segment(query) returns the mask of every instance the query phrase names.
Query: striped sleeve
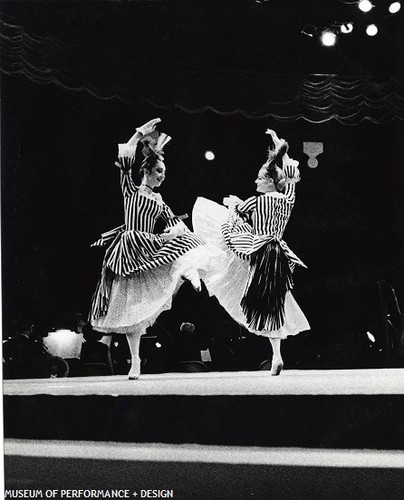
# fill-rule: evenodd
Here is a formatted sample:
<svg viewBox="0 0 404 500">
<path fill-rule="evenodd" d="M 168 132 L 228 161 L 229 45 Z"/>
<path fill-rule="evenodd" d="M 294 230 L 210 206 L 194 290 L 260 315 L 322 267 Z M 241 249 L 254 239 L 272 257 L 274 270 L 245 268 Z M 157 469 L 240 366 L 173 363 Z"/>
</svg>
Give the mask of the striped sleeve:
<svg viewBox="0 0 404 500">
<path fill-rule="evenodd" d="M 161 218 L 162 218 L 166 225 L 165 227 L 166 229 L 172 227 L 176 225 L 180 222 L 181 218 L 180 220 L 164 202 L 163 204 L 163 210 L 161 214 Z"/>
<path fill-rule="evenodd" d="M 238 213 L 246 213 L 252 211 L 256 206 L 257 198 L 256 196 L 252 196 L 243 202 L 239 204 L 236 208 Z"/>
<path fill-rule="evenodd" d="M 295 188 L 296 184 L 300 179 L 300 172 L 297 165 L 289 164 L 284 167 L 283 170 L 287 178 L 286 188 L 284 194 L 287 201 L 291 203 L 295 203 Z"/>
<path fill-rule="evenodd" d="M 134 193 L 136 189 L 136 186 L 132 178 L 131 173 L 133 167 L 135 162 L 136 149 L 137 145 L 118 144 L 118 158 L 115 163 L 120 169 L 120 181 L 122 192 L 125 197 Z"/>
<path fill-rule="evenodd" d="M 284 195 L 286 200 L 291 203 L 294 203 L 295 201 L 295 192 L 296 184 L 294 183 L 287 183 L 285 189 Z"/>
</svg>

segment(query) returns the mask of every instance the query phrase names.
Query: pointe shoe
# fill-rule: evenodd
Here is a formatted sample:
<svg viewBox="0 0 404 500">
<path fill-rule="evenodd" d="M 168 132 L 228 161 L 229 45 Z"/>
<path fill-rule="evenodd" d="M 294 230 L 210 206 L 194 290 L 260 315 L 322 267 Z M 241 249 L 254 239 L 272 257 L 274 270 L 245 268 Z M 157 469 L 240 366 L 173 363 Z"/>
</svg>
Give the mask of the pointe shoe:
<svg viewBox="0 0 404 500">
<path fill-rule="evenodd" d="M 136 361 L 134 363 L 132 359 L 132 365 L 130 370 L 128 374 L 128 379 L 131 380 L 136 380 L 139 378 L 141 370 L 140 363 L 140 359 L 139 359 Z"/>
<path fill-rule="evenodd" d="M 281 372 L 282 371 L 284 366 L 282 358 L 277 358 L 279 359 L 272 360 L 271 371 L 271 375 L 274 376 L 278 376 Z"/>
<path fill-rule="evenodd" d="M 182 278 L 190 282 L 195 290 L 200 293 L 202 289 L 201 282 L 199 275 L 196 269 L 193 268 L 189 268 L 182 274 Z"/>
</svg>

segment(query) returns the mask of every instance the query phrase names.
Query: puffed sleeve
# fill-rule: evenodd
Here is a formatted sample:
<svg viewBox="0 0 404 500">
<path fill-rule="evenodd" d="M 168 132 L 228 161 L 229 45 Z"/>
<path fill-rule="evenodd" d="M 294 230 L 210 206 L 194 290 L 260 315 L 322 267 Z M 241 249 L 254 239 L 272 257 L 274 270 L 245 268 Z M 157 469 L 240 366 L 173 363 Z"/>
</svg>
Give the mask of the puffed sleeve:
<svg viewBox="0 0 404 500">
<path fill-rule="evenodd" d="M 125 197 L 133 193 L 137 189 L 131 175 L 131 172 L 135 162 L 135 160 L 137 145 L 118 144 L 118 157 L 115 163 L 120 169 L 120 180 L 122 192 Z"/>
</svg>

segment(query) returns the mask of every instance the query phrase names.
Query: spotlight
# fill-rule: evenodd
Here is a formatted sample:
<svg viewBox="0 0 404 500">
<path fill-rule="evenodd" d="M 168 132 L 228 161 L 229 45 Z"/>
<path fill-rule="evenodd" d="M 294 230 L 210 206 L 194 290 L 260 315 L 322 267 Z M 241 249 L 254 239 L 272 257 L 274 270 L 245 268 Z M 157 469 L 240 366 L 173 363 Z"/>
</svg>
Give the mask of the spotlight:
<svg viewBox="0 0 404 500">
<path fill-rule="evenodd" d="M 162 344 L 158 342 L 156 342 L 155 345 L 157 348 L 161 348 L 162 346 Z"/>
<path fill-rule="evenodd" d="M 370 36 L 374 36 L 378 33 L 378 29 L 376 25 L 375 24 L 371 24 L 367 26 L 366 31 L 367 35 Z"/>
<path fill-rule="evenodd" d="M 49 332 L 47 337 L 44 337 L 44 343 L 51 355 L 63 357 L 64 359 L 70 358 L 79 358 L 82 346 L 83 335 L 67 329 L 59 329 L 54 332 Z"/>
<path fill-rule="evenodd" d="M 305 26 L 304 27 L 301 31 L 301 34 L 303 34 L 309 37 L 314 37 L 317 31 L 317 27 L 313 25 L 310 24 Z"/>
<path fill-rule="evenodd" d="M 213 152 L 211 151 L 206 151 L 205 154 L 205 159 L 211 161 L 215 159 L 215 156 Z"/>
<path fill-rule="evenodd" d="M 360 0 L 358 4 L 358 7 L 361 11 L 366 13 L 370 11 L 373 7 L 372 3 L 368 0 Z"/>
<path fill-rule="evenodd" d="M 373 344 L 376 340 L 374 336 L 371 332 L 367 331 L 366 333 L 368 338 L 369 338 L 369 341 L 370 339 Z"/>
<path fill-rule="evenodd" d="M 340 29 L 341 33 L 346 34 L 348 34 L 352 32 L 353 30 L 353 23 L 348 22 L 350 23 L 345 23 L 341 25 Z"/>
<path fill-rule="evenodd" d="M 321 43 L 325 46 L 329 47 L 334 46 L 336 42 L 336 38 L 337 38 L 335 33 L 329 30 L 324 30 L 321 35 L 320 38 Z"/>
<path fill-rule="evenodd" d="M 401 5 L 400 2 L 394 2 L 390 4 L 389 8 L 389 12 L 392 14 L 396 13 L 401 9 Z"/>
</svg>

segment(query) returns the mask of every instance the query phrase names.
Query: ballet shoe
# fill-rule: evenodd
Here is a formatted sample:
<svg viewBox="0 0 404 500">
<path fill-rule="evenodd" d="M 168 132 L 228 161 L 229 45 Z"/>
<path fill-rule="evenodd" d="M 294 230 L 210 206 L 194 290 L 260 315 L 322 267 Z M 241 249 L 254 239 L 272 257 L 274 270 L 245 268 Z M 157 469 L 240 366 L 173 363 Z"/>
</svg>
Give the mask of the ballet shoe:
<svg viewBox="0 0 404 500">
<path fill-rule="evenodd" d="M 196 269 L 193 268 L 189 268 L 182 274 L 182 278 L 190 282 L 195 290 L 200 293 L 202 289 L 201 282 L 199 275 Z"/>
<path fill-rule="evenodd" d="M 274 376 L 278 376 L 281 372 L 282 371 L 284 366 L 282 358 L 279 358 L 275 360 L 272 360 L 271 371 L 271 375 Z"/>
<path fill-rule="evenodd" d="M 128 379 L 131 380 L 135 380 L 139 379 L 140 373 L 140 358 L 138 361 L 134 362 L 132 360 L 132 365 L 130 370 L 128 374 Z"/>
</svg>

